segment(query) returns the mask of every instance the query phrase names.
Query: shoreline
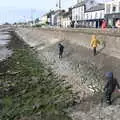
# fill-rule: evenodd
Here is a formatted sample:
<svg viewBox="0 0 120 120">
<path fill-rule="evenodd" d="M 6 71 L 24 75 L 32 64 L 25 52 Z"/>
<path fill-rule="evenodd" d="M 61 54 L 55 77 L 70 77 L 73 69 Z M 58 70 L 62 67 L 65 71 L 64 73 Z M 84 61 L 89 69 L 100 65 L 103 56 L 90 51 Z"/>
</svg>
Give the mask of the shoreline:
<svg viewBox="0 0 120 120">
<path fill-rule="evenodd" d="M 57 75 L 52 72 L 50 68 L 46 68 L 44 63 L 37 59 L 35 51 L 34 51 L 25 43 L 20 40 L 15 36 L 13 36 L 14 40 L 12 39 L 11 43 L 9 45 L 10 49 L 14 50 L 12 56 L 7 59 L 1 63 L 3 66 L 5 70 L 1 76 L 0 74 L 0 94 L 1 92 L 0 99 L 0 104 L 1 108 L 0 113 L 1 114 L 0 119 L 4 120 L 9 119 L 13 119 L 11 120 L 18 119 L 16 120 L 27 119 L 31 120 L 36 119 L 49 120 L 49 118 L 57 120 L 69 120 L 71 119 L 66 111 L 73 103 L 73 95 L 71 90 L 69 86 L 65 85 L 64 87 L 64 83 L 57 76 Z"/>
</svg>

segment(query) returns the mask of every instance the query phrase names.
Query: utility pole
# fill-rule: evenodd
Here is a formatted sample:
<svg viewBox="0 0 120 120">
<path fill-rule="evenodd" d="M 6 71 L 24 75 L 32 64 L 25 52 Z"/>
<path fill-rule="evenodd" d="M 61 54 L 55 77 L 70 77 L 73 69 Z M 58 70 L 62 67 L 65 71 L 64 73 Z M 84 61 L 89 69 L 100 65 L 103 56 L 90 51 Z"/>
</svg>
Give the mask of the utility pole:
<svg viewBox="0 0 120 120">
<path fill-rule="evenodd" d="M 59 8 L 60 14 L 59 12 L 60 22 L 60 28 L 61 26 L 61 0 L 59 0 Z"/>
</svg>

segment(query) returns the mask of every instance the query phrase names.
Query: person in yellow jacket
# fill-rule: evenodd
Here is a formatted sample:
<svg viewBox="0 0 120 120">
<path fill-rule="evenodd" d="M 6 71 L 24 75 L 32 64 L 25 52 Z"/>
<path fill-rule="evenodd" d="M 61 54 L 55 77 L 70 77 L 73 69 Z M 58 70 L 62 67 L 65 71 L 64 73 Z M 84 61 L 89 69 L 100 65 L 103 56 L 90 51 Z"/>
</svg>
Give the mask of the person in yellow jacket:
<svg viewBox="0 0 120 120">
<path fill-rule="evenodd" d="M 98 45 L 99 43 L 100 45 L 100 41 L 96 39 L 96 35 L 92 35 L 92 37 L 91 44 L 90 44 L 93 49 L 93 51 L 94 57 L 96 54 L 96 49 Z"/>
</svg>

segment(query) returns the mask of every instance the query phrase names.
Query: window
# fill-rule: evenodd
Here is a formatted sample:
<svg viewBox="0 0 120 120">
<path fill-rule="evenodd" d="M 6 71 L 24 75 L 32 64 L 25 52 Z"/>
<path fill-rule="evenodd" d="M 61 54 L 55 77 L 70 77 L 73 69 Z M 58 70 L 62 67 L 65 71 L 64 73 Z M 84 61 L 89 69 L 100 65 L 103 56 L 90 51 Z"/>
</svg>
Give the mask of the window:
<svg viewBox="0 0 120 120">
<path fill-rule="evenodd" d="M 81 17 L 81 20 L 85 19 L 84 18 L 83 14 Z"/>
<path fill-rule="evenodd" d="M 83 7 L 81 7 L 81 11 L 83 11 Z"/>
<path fill-rule="evenodd" d="M 93 4 L 95 2 L 93 1 L 94 0 L 90 1 L 90 4 Z"/>
<path fill-rule="evenodd" d="M 78 16 L 76 14 L 75 16 L 75 20 L 77 20 Z"/>
<path fill-rule="evenodd" d="M 91 20 L 92 18 L 92 12 L 91 14 Z"/>
<path fill-rule="evenodd" d="M 86 16 L 88 21 L 88 17 L 89 17 L 87 13 Z"/>
<path fill-rule="evenodd" d="M 113 6 L 112 11 L 115 12 L 116 10 L 116 6 Z"/>
</svg>

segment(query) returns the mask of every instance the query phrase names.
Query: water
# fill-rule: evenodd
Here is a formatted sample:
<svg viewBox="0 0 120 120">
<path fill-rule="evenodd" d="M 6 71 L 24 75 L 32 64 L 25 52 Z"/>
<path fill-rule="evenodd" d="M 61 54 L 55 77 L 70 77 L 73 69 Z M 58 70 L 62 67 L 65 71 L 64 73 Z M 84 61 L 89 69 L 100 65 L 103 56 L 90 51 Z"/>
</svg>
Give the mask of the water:
<svg viewBox="0 0 120 120">
<path fill-rule="evenodd" d="M 0 46 L 2 47 L 3 45 L 3 47 L 8 44 L 9 40 L 0 40 Z"/>
<path fill-rule="evenodd" d="M 0 32 L 0 61 L 1 61 L 6 58 L 10 56 L 12 53 L 12 51 L 7 48 L 9 41 L 10 43 L 11 38 L 10 34 L 7 32 Z"/>
</svg>

